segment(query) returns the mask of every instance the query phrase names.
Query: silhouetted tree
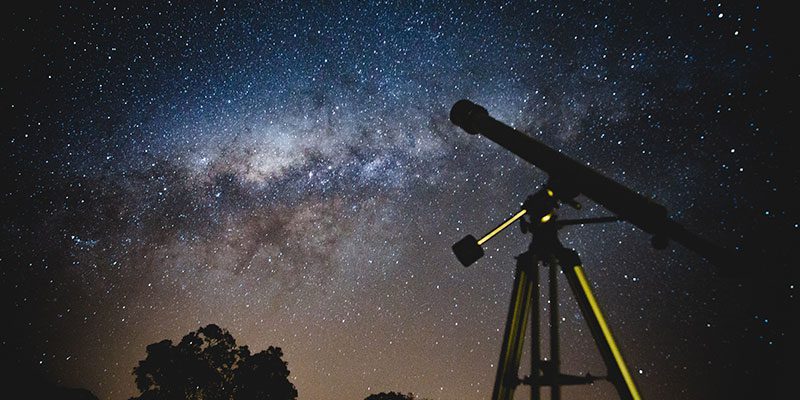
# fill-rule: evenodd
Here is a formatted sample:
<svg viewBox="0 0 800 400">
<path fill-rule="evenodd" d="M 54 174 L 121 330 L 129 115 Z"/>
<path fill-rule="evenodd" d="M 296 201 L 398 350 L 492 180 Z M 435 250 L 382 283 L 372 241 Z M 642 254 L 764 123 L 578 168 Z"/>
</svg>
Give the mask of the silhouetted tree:
<svg viewBox="0 0 800 400">
<path fill-rule="evenodd" d="M 288 381 L 289 371 L 287 365 L 281 358 L 283 354 L 280 348 L 271 347 L 267 350 L 251 356 L 249 349 L 245 346 L 238 347 L 231 334 L 217 326 L 212 324 L 185 335 L 177 346 L 166 340 L 147 346 L 147 356 L 134 370 L 137 388 L 141 393 L 135 400 L 173 400 L 192 399 L 215 400 L 253 400 L 258 399 L 281 400 L 295 400 L 298 394 L 292 383 Z"/>
<path fill-rule="evenodd" d="M 376 394 L 369 395 L 365 400 L 415 400 L 416 398 L 412 393 L 404 394 L 396 392 L 391 391 L 387 393 L 383 392 Z"/>
<path fill-rule="evenodd" d="M 267 350 L 244 358 L 239 363 L 235 376 L 235 399 L 240 400 L 273 399 L 295 399 L 298 393 L 293 384 L 288 380 L 289 372 L 287 365 L 281 358 L 283 354 L 280 348 L 270 346 Z"/>
</svg>

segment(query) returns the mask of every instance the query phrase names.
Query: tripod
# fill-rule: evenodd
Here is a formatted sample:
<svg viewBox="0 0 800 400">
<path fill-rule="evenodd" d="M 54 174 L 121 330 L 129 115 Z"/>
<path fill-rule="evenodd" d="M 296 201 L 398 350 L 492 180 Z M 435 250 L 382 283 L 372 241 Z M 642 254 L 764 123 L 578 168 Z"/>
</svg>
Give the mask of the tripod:
<svg viewBox="0 0 800 400">
<path fill-rule="evenodd" d="M 531 386 L 531 400 L 540 399 L 540 389 L 548 386 L 552 389 L 550 399 L 559 400 L 561 386 L 588 384 L 602 378 L 590 375 L 580 376 L 561 374 L 560 369 L 558 298 L 558 271 L 563 272 L 590 330 L 607 369 L 607 378 L 614 386 L 622 400 L 639 400 L 640 396 L 591 289 L 576 252 L 563 246 L 557 235 L 558 229 L 567 225 L 610 222 L 620 220 L 615 217 L 594 218 L 558 221 L 553 211 L 559 204 L 551 186 L 528 197 L 521 211 L 480 240 L 469 235 L 454 245 L 453 250 L 464 265 L 468 265 L 484 255 L 480 245 L 526 213 L 532 222 L 522 221 L 523 233 L 531 233 L 533 237 L 528 250 L 516 257 L 515 280 L 508 312 L 499 363 L 492 396 L 492 400 L 511 400 L 517 385 L 524 384 Z M 548 268 L 550 310 L 549 314 L 550 336 L 550 360 L 541 360 L 540 347 L 539 273 L 538 268 L 540 264 Z M 528 317 L 531 325 L 531 376 L 520 379 L 518 375 Z M 569 200 L 569 204 L 580 207 L 576 202 Z"/>
</svg>

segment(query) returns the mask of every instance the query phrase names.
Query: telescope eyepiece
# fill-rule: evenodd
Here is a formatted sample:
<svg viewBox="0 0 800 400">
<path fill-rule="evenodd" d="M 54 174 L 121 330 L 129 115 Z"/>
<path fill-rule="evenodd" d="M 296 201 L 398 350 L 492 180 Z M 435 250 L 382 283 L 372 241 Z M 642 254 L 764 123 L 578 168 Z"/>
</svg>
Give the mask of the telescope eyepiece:
<svg viewBox="0 0 800 400">
<path fill-rule="evenodd" d="M 484 108 L 468 100 L 464 99 L 455 103 L 450 112 L 450 119 L 452 123 L 460 127 L 465 131 L 471 134 L 478 134 L 479 132 L 475 118 L 481 116 L 489 116 L 488 111 Z"/>
</svg>

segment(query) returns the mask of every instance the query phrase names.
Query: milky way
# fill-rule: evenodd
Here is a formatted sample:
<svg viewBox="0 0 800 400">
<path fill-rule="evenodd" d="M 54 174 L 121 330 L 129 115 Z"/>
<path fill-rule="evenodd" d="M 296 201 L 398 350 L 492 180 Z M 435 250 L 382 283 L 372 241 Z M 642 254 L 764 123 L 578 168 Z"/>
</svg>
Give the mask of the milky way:
<svg viewBox="0 0 800 400">
<path fill-rule="evenodd" d="M 459 266 L 449 247 L 467 233 L 481 234 L 509 215 L 548 177 L 484 138 L 467 135 L 447 121 L 450 106 L 463 97 L 483 105 L 494 116 L 663 204 L 687 227 L 726 246 L 746 249 L 776 242 L 757 232 L 781 232 L 787 244 L 797 245 L 797 214 L 781 199 L 796 186 L 797 168 L 785 163 L 786 131 L 775 96 L 788 81 L 786 53 L 772 39 L 779 35 L 758 4 L 644 5 L 545 3 L 322 4 L 313 6 L 216 2 L 212 4 L 106 5 L 44 5 L 35 10 L 14 10 L 4 27 L 3 44 L 11 72 L 3 75 L 3 107 L 10 120 L 3 133 L 5 184 L 2 278 L 12 325 L 2 341 L 9 358 L 63 385 L 89 388 L 101 398 L 120 399 L 136 395 L 132 370 L 150 342 L 174 339 L 209 323 L 219 324 L 252 349 L 281 346 L 301 398 L 359 399 L 380 391 L 410 392 L 433 399 L 474 399 L 490 397 L 513 275 L 513 256 L 524 250 L 528 239 L 518 232 L 504 235 L 487 246 L 487 257 L 468 270 Z M 580 253 L 645 398 L 714 398 L 743 391 L 727 384 L 735 378 L 750 388 L 783 363 L 779 349 L 790 336 L 778 306 L 795 301 L 795 279 L 787 276 L 757 284 L 722 278 L 711 265 L 676 244 L 661 252 L 652 249 L 645 233 L 625 224 L 567 228 L 561 239 Z M 606 373 L 578 310 L 562 281 L 563 370 L 573 373 Z M 564 393 L 614 399 L 611 384 L 599 383 Z M 587 200 L 583 212 L 562 210 L 568 218 L 608 214 Z"/>
</svg>

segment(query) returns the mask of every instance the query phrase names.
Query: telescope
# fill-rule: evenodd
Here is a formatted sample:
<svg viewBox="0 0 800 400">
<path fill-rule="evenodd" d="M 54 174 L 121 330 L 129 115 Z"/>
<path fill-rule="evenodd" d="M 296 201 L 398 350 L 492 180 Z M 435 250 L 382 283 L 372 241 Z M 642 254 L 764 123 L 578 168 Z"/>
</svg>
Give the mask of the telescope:
<svg viewBox="0 0 800 400">
<path fill-rule="evenodd" d="M 577 251 L 563 247 L 557 232 L 565 226 L 624 221 L 628 221 L 651 235 L 651 244 L 663 250 L 671 239 L 697 253 L 726 272 L 730 272 L 743 263 L 735 263 L 733 254 L 718 246 L 687 231 L 683 226 L 669 218 L 666 208 L 571 158 L 520 132 L 492 118 L 486 109 L 468 100 L 459 100 L 451 109 L 450 120 L 470 134 L 481 134 L 547 173 L 550 177 L 545 185 L 525 200 L 517 213 L 479 239 L 468 235 L 451 246 L 457 258 L 466 267 L 484 256 L 482 245 L 516 221 L 520 221 L 523 233 L 530 233 L 533 237 L 527 250 L 516 257 L 515 277 L 492 396 L 492 400 L 513 400 L 514 392 L 519 385 L 531 386 L 530 400 L 539 400 L 541 388 L 550 387 L 552 400 L 561 400 L 561 386 L 591 384 L 600 379 L 610 381 L 622 400 L 640 400 L 641 396 L 592 288 Z M 565 374 L 560 370 L 559 307 L 558 275 L 566 279 L 606 367 L 605 377 Z M 575 199 L 581 193 L 612 212 L 613 216 L 560 220 L 554 211 L 563 203 L 579 209 L 581 205 Z M 539 265 L 548 268 L 549 298 L 548 305 L 550 350 L 548 359 L 541 359 L 540 346 L 540 282 Z M 518 375 L 526 326 L 531 325 L 530 375 L 522 379 Z"/>
<path fill-rule="evenodd" d="M 672 240 L 695 252 L 720 268 L 722 272 L 729 272 L 736 265 L 734 255 L 723 248 L 688 231 L 681 225 L 668 217 L 666 208 L 569 157 L 491 117 L 486 109 L 468 100 L 460 100 L 451 108 L 450 121 L 472 135 L 479 134 L 484 136 L 549 174 L 557 199 L 570 204 L 575 204 L 574 199 L 577 195 L 582 194 L 608 209 L 622 220 L 627 221 L 652 235 L 651 244 L 661 250 Z M 468 241 L 473 246 L 461 245 L 476 254 L 473 241 Z"/>
</svg>

